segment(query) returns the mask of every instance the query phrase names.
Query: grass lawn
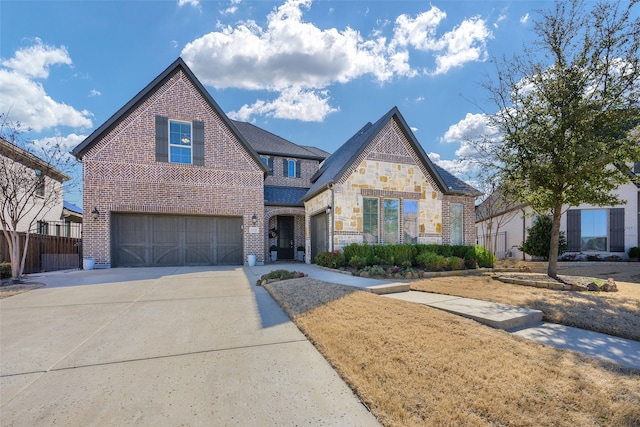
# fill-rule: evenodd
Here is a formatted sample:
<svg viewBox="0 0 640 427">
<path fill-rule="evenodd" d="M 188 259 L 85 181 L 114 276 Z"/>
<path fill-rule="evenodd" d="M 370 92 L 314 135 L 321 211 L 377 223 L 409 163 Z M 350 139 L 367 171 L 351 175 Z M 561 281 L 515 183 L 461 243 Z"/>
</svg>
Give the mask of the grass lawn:
<svg viewBox="0 0 640 427">
<path fill-rule="evenodd" d="M 388 426 L 441 425 L 482 426 L 506 425 L 513 426 L 575 426 L 579 425 L 640 426 L 640 372 L 595 360 L 579 354 L 537 344 L 464 318 L 421 305 L 396 300 L 306 278 L 271 283 L 265 286 L 276 300 L 358 395 L 382 424 Z"/>
<path fill-rule="evenodd" d="M 640 341 L 640 284 L 634 283 L 617 282 L 618 292 L 607 293 L 601 292 L 578 292 L 554 290 L 502 283 L 487 276 L 469 276 L 465 277 L 441 277 L 411 282 L 411 289 L 416 290 L 472 298 L 541 310 L 545 321 L 571 326 Z"/>
</svg>

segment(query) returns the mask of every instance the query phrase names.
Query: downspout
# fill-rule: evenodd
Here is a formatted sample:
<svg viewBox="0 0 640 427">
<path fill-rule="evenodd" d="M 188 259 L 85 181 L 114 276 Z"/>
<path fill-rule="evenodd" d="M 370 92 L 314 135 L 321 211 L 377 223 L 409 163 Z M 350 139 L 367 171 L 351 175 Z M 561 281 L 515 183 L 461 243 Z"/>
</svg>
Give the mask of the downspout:
<svg viewBox="0 0 640 427">
<path fill-rule="evenodd" d="M 523 220 L 522 233 L 522 243 L 524 246 L 524 243 L 526 239 L 526 213 L 523 207 L 521 210 L 523 214 L 522 218 Z M 525 261 L 526 261 L 526 255 L 524 251 L 522 251 L 522 260 Z"/>
<path fill-rule="evenodd" d="M 334 247 L 334 231 L 335 209 L 335 195 L 333 187 L 334 185 L 333 181 L 330 181 L 327 185 L 327 189 L 331 191 L 331 228 L 330 235 L 329 252 L 332 252 Z"/>
</svg>

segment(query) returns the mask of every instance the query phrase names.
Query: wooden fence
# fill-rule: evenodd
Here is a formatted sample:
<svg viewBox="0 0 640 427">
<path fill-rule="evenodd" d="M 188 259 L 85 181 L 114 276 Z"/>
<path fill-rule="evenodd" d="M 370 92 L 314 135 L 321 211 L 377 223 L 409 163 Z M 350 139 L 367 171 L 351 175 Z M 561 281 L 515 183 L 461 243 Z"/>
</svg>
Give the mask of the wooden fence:
<svg viewBox="0 0 640 427">
<path fill-rule="evenodd" d="M 49 271 L 80 268 L 82 264 L 81 238 L 77 238 L 31 233 L 29 239 L 24 271 L 25 274 Z M 3 234 L 0 234 L 0 261 L 10 262 L 10 257 L 8 245 Z M 22 249 L 26 238 L 26 233 L 19 233 Z"/>
</svg>

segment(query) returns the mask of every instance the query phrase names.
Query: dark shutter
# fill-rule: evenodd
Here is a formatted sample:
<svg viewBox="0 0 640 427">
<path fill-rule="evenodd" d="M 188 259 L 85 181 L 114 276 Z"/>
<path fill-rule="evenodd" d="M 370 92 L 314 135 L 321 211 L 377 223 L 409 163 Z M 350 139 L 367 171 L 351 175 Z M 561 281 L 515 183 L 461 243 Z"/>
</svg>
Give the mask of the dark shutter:
<svg viewBox="0 0 640 427">
<path fill-rule="evenodd" d="M 269 177 L 274 175 L 274 161 L 273 157 L 269 157 L 268 160 Z"/>
<path fill-rule="evenodd" d="M 192 125 L 193 129 L 193 164 L 195 165 L 204 166 L 204 122 L 200 121 L 193 121 Z"/>
<path fill-rule="evenodd" d="M 283 159 L 283 177 L 288 177 L 288 161 L 287 159 Z"/>
<path fill-rule="evenodd" d="M 609 210 L 610 222 L 610 252 L 625 252 L 624 241 L 624 208 L 613 208 Z"/>
<path fill-rule="evenodd" d="M 301 168 L 300 166 L 301 162 L 302 161 L 298 160 L 296 162 L 296 178 L 300 178 L 301 176 Z"/>
<path fill-rule="evenodd" d="M 156 116 L 155 119 L 156 145 L 156 162 L 168 162 L 169 141 L 168 140 L 168 117 Z"/>
<path fill-rule="evenodd" d="M 581 210 L 568 210 L 567 215 L 567 236 L 568 252 L 581 252 Z"/>
</svg>

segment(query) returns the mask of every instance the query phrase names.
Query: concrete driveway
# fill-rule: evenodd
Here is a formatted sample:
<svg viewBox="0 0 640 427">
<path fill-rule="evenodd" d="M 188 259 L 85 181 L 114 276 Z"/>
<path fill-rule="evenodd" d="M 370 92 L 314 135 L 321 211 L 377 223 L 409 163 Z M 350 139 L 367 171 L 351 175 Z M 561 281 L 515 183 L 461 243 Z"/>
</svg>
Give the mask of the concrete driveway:
<svg viewBox="0 0 640 427">
<path fill-rule="evenodd" d="M 49 286 L 0 301 L 0 426 L 64 425 L 69 426 L 114 425 L 264 426 L 309 425 L 379 425 L 323 358 L 263 289 L 249 282 L 243 268 L 181 268 L 92 270 L 51 274 L 38 278 Z"/>
</svg>

